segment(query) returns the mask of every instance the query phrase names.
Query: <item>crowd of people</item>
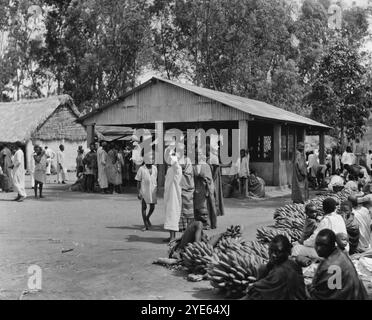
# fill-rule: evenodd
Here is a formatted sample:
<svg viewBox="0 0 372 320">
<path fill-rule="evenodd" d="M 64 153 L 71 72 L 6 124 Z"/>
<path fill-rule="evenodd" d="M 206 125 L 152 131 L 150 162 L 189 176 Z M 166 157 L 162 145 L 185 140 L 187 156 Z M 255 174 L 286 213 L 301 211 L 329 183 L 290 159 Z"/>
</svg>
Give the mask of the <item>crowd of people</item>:
<svg viewBox="0 0 372 320">
<path fill-rule="evenodd" d="M 366 192 L 370 188 L 372 164 L 372 151 L 370 150 L 368 154 L 362 153 L 359 148 L 355 148 L 357 152 L 353 152 L 351 146 L 347 146 L 344 152 L 341 155 L 340 148 L 336 146 L 326 151 L 324 164 L 321 164 L 319 159 L 320 157 L 318 150 L 312 150 L 304 153 L 304 143 L 300 142 L 297 146 L 293 169 L 292 186 L 292 199 L 294 203 L 305 203 L 309 196 L 309 187 L 316 190 L 327 189 L 330 191 L 338 192 L 344 189 L 355 191 L 362 191 Z"/>
</svg>

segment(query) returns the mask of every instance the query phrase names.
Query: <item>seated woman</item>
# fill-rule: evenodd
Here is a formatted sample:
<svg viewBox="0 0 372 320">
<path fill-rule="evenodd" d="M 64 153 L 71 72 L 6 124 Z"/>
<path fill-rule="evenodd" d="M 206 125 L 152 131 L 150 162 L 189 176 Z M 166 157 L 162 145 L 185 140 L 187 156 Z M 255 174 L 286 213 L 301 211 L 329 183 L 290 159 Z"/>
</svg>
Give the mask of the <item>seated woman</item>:
<svg viewBox="0 0 372 320">
<path fill-rule="evenodd" d="M 81 172 L 80 171 L 77 177 L 77 180 L 70 188 L 71 191 L 74 191 L 85 192 L 86 188 L 86 175 L 85 175 Z"/>
<path fill-rule="evenodd" d="M 269 262 L 259 271 L 258 280 L 249 286 L 245 299 L 250 300 L 302 300 L 306 298 L 306 295 L 304 279 L 302 272 L 302 261 L 300 260 L 295 261 L 289 258 L 292 246 L 287 238 L 281 234 L 273 238 L 269 246 Z"/>
<path fill-rule="evenodd" d="M 248 186 L 249 196 L 251 197 L 264 198 L 265 196 L 265 181 L 261 178 L 257 176 L 255 170 L 251 169 L 250 174 L 248 178 Z"/>
</svg>

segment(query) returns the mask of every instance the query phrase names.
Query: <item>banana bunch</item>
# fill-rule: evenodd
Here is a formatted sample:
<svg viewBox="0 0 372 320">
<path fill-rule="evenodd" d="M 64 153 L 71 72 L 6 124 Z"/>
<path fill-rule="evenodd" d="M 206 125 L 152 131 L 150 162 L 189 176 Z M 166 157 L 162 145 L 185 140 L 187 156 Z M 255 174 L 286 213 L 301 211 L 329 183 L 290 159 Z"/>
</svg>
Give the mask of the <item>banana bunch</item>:
<svg viewBox="0 0 372 320">
<path fill-rule="evenodd" d="M 230 251 L 233 251 L 238 252 L 242 251 L 244 246 L 245 246 L 245 241 L 240 238 L 222 238 L 218 243 L 216 247 L 215 246 L 215 250 L 221 251 L 221 252 L 226 254 L 227 253 Z"/>
<path fill-rule="evenodd" d="M 305 219 L 301 217 L 301 218 L 297 216 L 293 216 L 293 217 L 286 219 L 284 219 L 281 217 L 275 221 L 275 227 L 279 228 L 288 229 L 294 229 L 302 231 L 304 227 Z"/>
<path fill-rule="evenodd" d="M 287 233 L 291 242 L 299 241 L 301 239 L 303 231 L 298 229 L 290 228 L 279 228 L 277 229 Z"/>
<path fill-rule="evenodd" d="M 263 244 L 257 241 L 252 241 L 246 244 L 248 246 L 244 247 L 244 251 L 246 247 L 249 250 L 246 250 L 247 253 L 256 255 L 262 258 L 263 260 L 267 262 L 269 259 L 268 249 L 268 245 L 267 244 Z"/>
<path fill-rule="evenodd" d="M 282 229 L 278 229 L 274 227 L 262 227 L 257 229 L 257 235 L 256 237 L 259 242 L 264 243 L 268 243 L 276 236 L 281 234 L 282 235 L 286 236 L 289 240 L 291 242 L 293 241 L 287 231 Z"/>
<path fill-rule="evenodd" d="M 210 259 L 216 254 L 212 246 L 204 242 L 195 242 L 187 245 L 184 252 L 181 255 L 182 260 L 185 267 L 190 271 L 197 274 L 199 273 L 204 274 L 206 270 L 208 263 L 210 263 Z"/>
<path fill-rule="evenodd" d="M 242 231 L 242 229 L 240 225 L 236 225 L 236 226 L 231 225 L 224 233 L 223 236 L 223 238 L 240 238 L 242 235 L 241 229 Z"/>
<path fill-rule="evenodd" d="M 247 288 L 249 283 L 256 281 L 258 272 L 257 269 L 260 264 L 264 264 L 265 262 L 262 258 L 254 254 L 242 254 L 234 251 L 230 251 L 226 254 L 220 251 L 212 258 L 207 270 L 209 280 L 212 286 L 218 289 L 228 297 L 238 298 L 243 296 Z"/>
<path fill-rule="evenodd" d="M 276 209 L 274 213 L 274 218 L 275 220 L 282 219 L 288 219 L 294 216 L 296 217 L 305 219 L 305 206 L 302 204 L 288 204 L 284 206 Z"/>
</svg>

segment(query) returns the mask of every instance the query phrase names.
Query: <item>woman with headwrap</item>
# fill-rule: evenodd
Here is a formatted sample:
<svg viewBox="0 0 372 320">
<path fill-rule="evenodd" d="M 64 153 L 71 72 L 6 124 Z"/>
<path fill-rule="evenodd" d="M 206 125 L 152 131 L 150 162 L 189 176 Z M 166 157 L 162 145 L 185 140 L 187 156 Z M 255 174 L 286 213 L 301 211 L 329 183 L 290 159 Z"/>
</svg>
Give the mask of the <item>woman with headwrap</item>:
<svg viewBox="0 0 372 320">
<path fill-rule="evenodd" d="M 194 208 L 195 220 L 203 223 L 205 230 L 210 228 L 215 229 L 217 226 L 217 219 L 215 201 L 214 193 L 215 191 L 211 168 L 206 161 L 206 157 L 201 151 L 198 155 L 198 160 L 197 164 L 194 168 L 195 185 L 194 200 Z"/>
<path fill-rule="evenodd" d="M 182 176 L 180 184 L 181 186 L 181 197 L 182 199 L 181 214 L 179 222 L 179 231 L 184 232 L 187 228 L 194 220 L 194 192 L 195 188 L 194 179 L 194 172 L 191 160 L 185 154 L 180 160 L 182 171 Z M 182 151 L 185 151 L 184 147 Z"/>
<path fill-rule="evenodd" d="M 307 169 L 306 162 L 304 154 L 304 143 L 299 141 L 297 148 L 293 165 L 292 188 L 292 201 L 295 203 L 303 203 L 308 200 L 309 194 L 308 186 Z"/>
</svg>

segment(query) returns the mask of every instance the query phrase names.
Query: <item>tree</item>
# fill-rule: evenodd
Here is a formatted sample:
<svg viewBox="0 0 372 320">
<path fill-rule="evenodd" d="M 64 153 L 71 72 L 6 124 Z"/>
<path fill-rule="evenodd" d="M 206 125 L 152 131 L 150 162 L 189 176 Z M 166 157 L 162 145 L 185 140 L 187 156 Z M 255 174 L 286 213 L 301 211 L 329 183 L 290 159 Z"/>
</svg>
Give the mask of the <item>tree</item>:
<svg viewBox="0 0 372 320">
<path fill-rule="evenodd" d="M 343 37 L 347 38 L 351 46 L 352 45 L 360 45 L 360 43 L 368 34 L 368 30 L 369 26 L 367 18 L 367 11 L 359 7 L 355 7 L 350 9 L 343 12 L 342 21 L 342 31 Z"/>
<path fill-rule="evenodd" d="M 295 34 L 299 41 L 299 45 L 297 61 L 303 84 L 311 84 L 316 73 L 323 54 L 327 49 L 329 34 L 327 13 L 322 4 L 314 0 L 306 0 L 301 8 L 301 13 L 299 18 L 296 22 L 294 28 L 295 30 Z"/>
<path fill-rule="evenodd" d="M 150 21 L 148 11 L 149 5 L 147 0 L 134 1 L 107 0 L 101 1 L 93 0 L 78 1 L 74 0 L 61 2 L 48 0 L 53 9 L 49 12 L 47 20 L 47 35 L 46 39 L 47 47 L 44 58 L 44 63 L 55 76 L 59 84 L 60 90 L 71 95 L 81 109 L 89 109 L 103 104 L 116 98 L 135 86 L 136 82 L 136 77 L 141 68 L 141 57 L 139 56 L 144 45 L 145 34 L 149 32 L 149 25 Z"/>
<path fill-rule="evenodd" d="M 356 48 L 350 47 L 344 39 L 338 39 L 331 47 L 329 51 L 323 58 L 316 76 L 316 80 L 312 86 L 312 90 L 305 100 L 305 104 L 312 108 L 312 112 L 311 117 L 334 128 L 333 134 L 340 139 L 341 144 L 345 142 L 345 138 L 350 139 L 354 139 L 359 136 L 362 136 L 365 131 L 365 125 L 369 115 L 372 105 L 371 94 L 371 86 L 367 82 L 367 71 Z"/>
</svg>

